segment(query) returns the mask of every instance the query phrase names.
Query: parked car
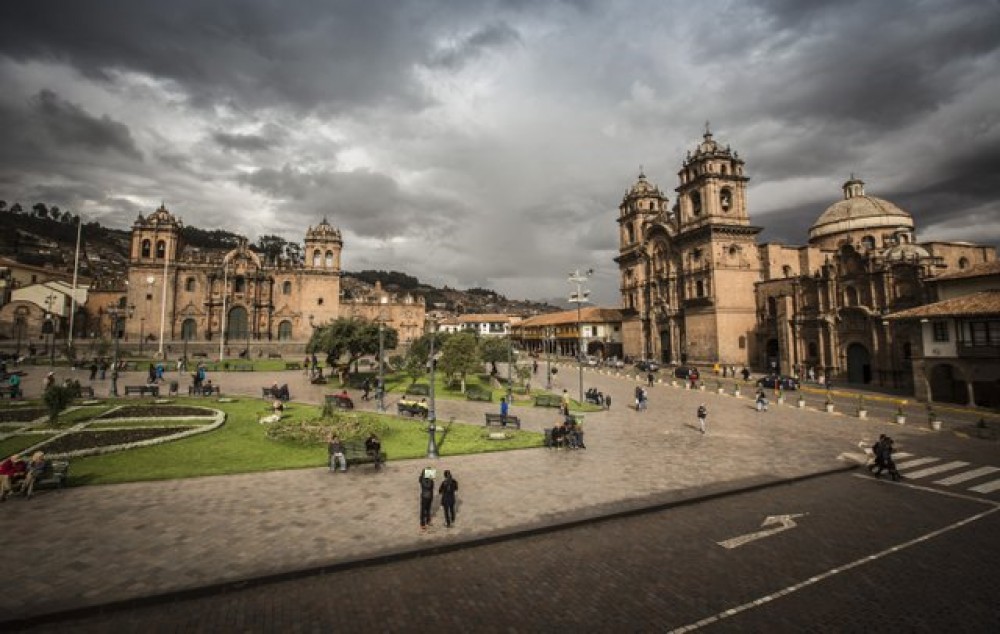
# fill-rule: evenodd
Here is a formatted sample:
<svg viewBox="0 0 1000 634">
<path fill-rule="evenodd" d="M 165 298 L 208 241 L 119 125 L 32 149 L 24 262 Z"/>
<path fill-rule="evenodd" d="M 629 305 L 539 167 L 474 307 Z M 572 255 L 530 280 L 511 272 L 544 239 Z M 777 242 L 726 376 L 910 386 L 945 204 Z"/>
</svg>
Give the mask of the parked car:
<svg viewBox="0 0 1000 634">
<path fill-rule="evenodd" d="M 690 366 L 680 366 L 675 369 L 674 376 L 677 378 L 688 380 L 698 380 L 700 376 L 698 369 Z"/>
<path fill-rule="evenodd" d="M 645 372 L 655 372 L 659 370 L 659 365 L 656 361 L 652 360 L 641 360 L 636 363 L 635 367 L 639 370 Z"/>
<path fill-rule="evenodd" d="M 757 386 L 762 388 L 775 389 L 776 385 L 783 390 L 798 390 L 800 386 L 799 381 L 793 377 L 770 375 L 760 378 L 756 383 Z"/>
</svg>

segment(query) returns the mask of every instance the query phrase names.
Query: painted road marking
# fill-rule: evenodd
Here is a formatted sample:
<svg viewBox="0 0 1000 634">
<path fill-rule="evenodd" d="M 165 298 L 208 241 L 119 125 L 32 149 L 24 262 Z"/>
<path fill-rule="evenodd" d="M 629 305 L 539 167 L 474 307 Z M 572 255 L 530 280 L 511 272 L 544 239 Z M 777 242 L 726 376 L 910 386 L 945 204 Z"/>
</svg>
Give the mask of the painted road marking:
<svg viewBox="0 0 1000 634">
<path fill-rule="evenodd" d="M 717 543 L 721 546 L 728 549 L 732 549 L 762 538 L 770 536 L 790 529 L 796 527 L 795 518 L 804 516 L 806 514 L 787 514 L 776 516 L 767 516 L 763 521 L 761 525 L 763 527 L 780 524 L 776 527 L 743 535 L 723 541 Z"/>
<path fill-rule="evenodd" d="M 895 459 L 902 459 L 909 458 L 913 456 L 914 455 L 906 452 L 894 452 L 893 455 Z"/>
<path fill-rule="evenodd" d="M 912 472 L 907 473 L 906 477 L 910 479 L 915 479 L 925 477 L 939 473 L 949 471 L 967 466 L 971 463 L 960 461 L 955 461 Z"/>
<path fill-rule="evenodd" d="M 926 464 L 939 461 L 939 458 L 933 457 L 929 457 L 927 458 L 921 458 L 902 463 L 897 463 L 897 469 L 902 470 L 907 469 Z"/>
<path fill-rule="evenodd" d="M 1000 480 L 995 480 L 973 487 L 971 487 L 967 490 L 973 491 L 979 493 L 990 493 L 994 491 L 1000 490 Z"/>
<path fill-rule="evenodd" d="M 937 484 L 948 486 L 985 476 L 1000 471 L 1000 468 L 990 466 L 986 466 L 970 471 L 959 474 L 940 480 L 933 482 Z"/>
</svg>

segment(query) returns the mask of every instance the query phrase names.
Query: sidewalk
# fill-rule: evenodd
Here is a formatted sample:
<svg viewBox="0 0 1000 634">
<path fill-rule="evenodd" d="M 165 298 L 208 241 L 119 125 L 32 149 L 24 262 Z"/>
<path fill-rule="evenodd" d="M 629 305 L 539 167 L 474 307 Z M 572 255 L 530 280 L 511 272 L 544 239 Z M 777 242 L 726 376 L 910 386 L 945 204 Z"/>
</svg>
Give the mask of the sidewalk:
<svg viewBox="0 0 1000 634">
<path fill-rule="evenodd" d="M 627 408 L 635 382 L 588 372 L 585 383 L 613 395 L 613 410 L 586 415 L 586 451 L 536 449 L 449 458 L 446 444 L 440 460 L 392 461 L 380 474 L 363 465 L 344 474 L 311 469 L 145 483 L 79 487 L 38 496 L 33 501 L 11 500 L 0 506 L 0 531 L 4 536 L 4 576 L 19 580 L 0 594 L 0 623 L 208 586 L 476 540 L 675 501 L 842 468 L 848 465 L 837 456 L 855 450 L 859 439 L 877 435 L 871 423 L 845 418 L 830 426 L 830 415 L 778 406 L 763 417 L 754 411 L 751 401 L 660 386 L 650 389 L 650 411 L 641 414 Z M 446 530 L 436 503 L 434 527 L 426 533 L 419 530 L 417 474 L 426 466 L 452 470 L 460 484 L 457 526 Z M 259 395 L 261 385 L 288 381 L 294 399 L 317 402 L 329 386 L 309 386 L 300 373 L 221 373 L 211 378 L 228 394 Z M 477 423 L 498 405 L 439 399 L 437 417 Z M 521 416 L 525 428 L 539 430 L 555 422 L 555 411 L 516 405 L 512 413 Z M 708 435 L 696 431 L 693 413 L 700 401 L 709 404 Z"/>
</svg>

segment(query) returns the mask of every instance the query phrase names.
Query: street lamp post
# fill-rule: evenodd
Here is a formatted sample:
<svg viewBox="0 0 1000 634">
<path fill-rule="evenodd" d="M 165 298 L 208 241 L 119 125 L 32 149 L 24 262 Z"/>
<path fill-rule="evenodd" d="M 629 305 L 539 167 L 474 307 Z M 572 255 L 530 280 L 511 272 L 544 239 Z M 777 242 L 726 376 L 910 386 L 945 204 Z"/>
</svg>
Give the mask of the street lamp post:
<svg viewBox="0 0 1000 634">
<path fill-rule="evenodd" d="M 113 320 L 115 348 L 111 376 L 112 381 L 111 392 L 111 396 L 118 397 L 118 392 L 117 381 L 118 377 L 120 340 L 123 328 L 122 321 L 123 317 L 131 318 L 134 312 L 134 306 L 121 307 L 112 305 L 108 309 L 109 314 L 112 316 Z"/>
<path fill-rule="evenodd" d="M 378 365 L 377 405 L 378 411 L 385 412 L 384 397 L 384 364 L 383 360 L 384 354 L 384 322 L 381 314 L 379 314 L 379 342 Z"/>
<path fill-rule="evenodd" d="M 547 370 L 546 374 L 547 380 L 546 385 L 546 389 L 551 390 L 552 386 L 552 371 L 551 364 L 552 342 L 552 327 L 546 327 L 546 353 Z"/>
<path fill-rule="evenodd" d="M 583 289 L 582 286 L 593 274 L 593 269 L 588 269 L 583 275 L 577 270 L 569 276 L 568 281 L 572 284 L 576 284 L 576 291 L 570 295 L 569 301 L 577 304 L 577 317 L 578 345 L 577 354 L 579 374 L 579 399 L 580 403 L 584 403 L 583 372 L 583 337 L 581 320 L 581 303 L 588 302 L 589 290 Z"/>
<path fill-rule="evenodd" d="M 430 350 L 429 362 L 430 366 L 429 394 L 430 398 L 428 414 L 428 435 L 427 458 L 435 459 L 438 458 L 438 448 L 436 442 L 436 422 L 435 399 L 435 376 L 436 368 L 434 347 L 436 335 L 436 324 L 430 320 L 431 327 Z"/>
<path fill-rule="evenodd" d="M 508 358 L 507 367 L 508 373 L 507 396 L 507 403 L 512 405 L 512 376 L 513 354 L 513 342 L 508 337 Z"/>
<path fill-rule="evenodd" d="M 145 317 L 140 317 L 140 332 L 139 349 L 139 353 L 140 359 L 143 355 L 144 339 L 144 325 Z"/>
</svg>

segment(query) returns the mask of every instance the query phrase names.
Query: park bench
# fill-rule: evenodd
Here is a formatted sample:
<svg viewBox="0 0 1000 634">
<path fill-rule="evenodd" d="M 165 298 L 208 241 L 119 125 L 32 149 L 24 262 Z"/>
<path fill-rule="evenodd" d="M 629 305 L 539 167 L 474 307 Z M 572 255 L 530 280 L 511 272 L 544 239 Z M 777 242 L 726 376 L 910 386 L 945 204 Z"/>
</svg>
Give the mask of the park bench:
<svg viewBox="0 0 1000 634">
<path fill-rule="evenodd" d="M 399 415 L 404 416 L 427 418 L 428 414 L 428 408 L 426 404 L 414 401 L 410 401 L 400 400 L 397 404 L 397 410 Z"/>
<path fill-rule="evenodd" d="M 144 396 L 147 395 L 158 397 L 159 395 L 159 386 L 155 385 L 128 385 L 124 387 L 125 392 L 125 396 L 136 395 Z"/>
<path fill-rule="evenodd" d="M 341 409 L 353 409 L 354 405 L 353 400 L 348 396 L 340 394 L 327 394 L 325 397 L 325 403 L 328 404 L 333 405 Z"/>
<path fill-rule="evenodd" d="M 3 385 L 5 386 L 0 386 L 0 398 L 14 398 L 14 387 L 7 385 Z M 22 395 L 22 391 L 18 388 L 17 394 L 18 396 Z"/>
<path fill-rule="evenodd" d="M 424 396 L 428 396 L 430 392 L 429 390 L 429 386 L 425 385 L 420 385 L 414 384 L 409 386 L 408 386 L 405 393 L 408 395 Z"/>
<path fill-rule="evenodd" d="M 221 386 L 214 384 L 212 385 L 208 385 L 196 386 L 192 385 L 188 386 L 188 396 L 221 396 Z"/>
<path fill-rule="evenodd" d="M 85 386 L 79 386 L 79 395 L 81 398 L 86 397 L 91 399 L 95 397 L 95 392 L 93 386 L 87 385 Z"/>
<path fill-rule="evenodd" d="M 551 394 L 539 394 L 535 396 L 534 402 L 534 406 L 541 407 L 561 407 L 562 403 L 562 400 L 560 396 Z"/>
<path fill-rule="evenodd" d="M 503 426 L 502 416 L 497 413 L 485 413 L 485 426 L 489 427 L 492 426 Z M 506 426 L 512 426 L 520 430 L 520 421 L 517 416 L 509 415 L 507 417 Z"/>
<path fill-rule="evenodd" d="M 300 362 L 286 362 L 284 365 L 286 370 L 301 370 L 302 366 Z"/>
<path fill-rule="evenodd" d="M 208 358 L 208 354 L 203 352 L 196 352 L 191 354 L 192 358 L 202 358 L 206 359 Z"/>
<path fill-rule="evenodd" d="M 385 450 L 380 450 L 377 458 L 366 451 L 364 441 L 354 441 L 352 442 L 344 442 L 344 455 L 349 469 L 352 465 L 360 464 L 373 463 L 377 471 L 385 464 L 387 457 Z"/>
<path fill-rule="evenodd" d="M 268 353 L 268 358 L 271 359 L 281 359 L 282 357 L 281 353 L 280 353 L 270 352 L 272 353 Z"/>
<path fill-rule="evenodd" d="M 492 401 L 492 391 L 479 388 L 473 387 L 466 390 L 466 396 L 467 400 L 478 401 Z"/>
<path fill-rule="evenodd" d="M 579 448 L 586 449 L 584 442 L 584 433 L 582 429 L 578 431 L 579 439 L 577 443 L 573 444 L 568 443 L 564 437 L 557 446 L 553 438 L 553 432 L 554 428 L 546 428 L 544 431 L 544 445 L 549 448 L 566 447 L 575 449 Z"/>
<path fill-rule="evenodd" d="M 49 460 L 41 476 L 34 481 L 33 490 L 50 487 L 58 490 L 63 488 L 68 478 L 69 468 L 69 462 L 65 460 Z M 19 477 L 14 484 L 20 487 L 23 482 L 23 477 Z"/>
</svg>

